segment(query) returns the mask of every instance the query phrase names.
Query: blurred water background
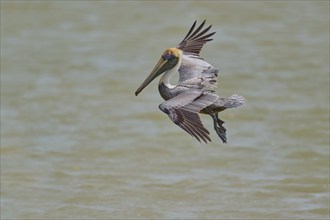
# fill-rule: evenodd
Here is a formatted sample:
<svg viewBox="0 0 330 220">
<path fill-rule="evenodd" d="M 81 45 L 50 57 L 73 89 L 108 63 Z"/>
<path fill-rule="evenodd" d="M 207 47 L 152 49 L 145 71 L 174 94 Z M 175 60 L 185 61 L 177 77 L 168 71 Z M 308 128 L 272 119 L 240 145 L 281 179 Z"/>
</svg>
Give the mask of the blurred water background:
<svg viewBox="0 0 330 220">
<path fill-rule="evenodd" d="M 1 1 L 1 219 L 221 219 L 272 218 L 329 219 L 329 1 L 129 1 Z M 211 117 L 202 116 L 203 123 L 211 132 L 212 143 L 207 145 L 199 143 L 171 122 L 157 107 L 163 101 L 158 93 L 156 81 L 135 98 L 134 92 L 153 67 L 165 48 L 177 46 L 195 20 L 202 22 L 205 18 L 217 33 L 213 41 L 204 47 L 201 55 L 220 70 L 218 94 L 228 96 L 235 93 L 245 96 L 248 101 L 244 107 L 223 112 L 222 117 L 228 130 L 228 144 L 223 144 L 213 130 Z"/>
</svg>

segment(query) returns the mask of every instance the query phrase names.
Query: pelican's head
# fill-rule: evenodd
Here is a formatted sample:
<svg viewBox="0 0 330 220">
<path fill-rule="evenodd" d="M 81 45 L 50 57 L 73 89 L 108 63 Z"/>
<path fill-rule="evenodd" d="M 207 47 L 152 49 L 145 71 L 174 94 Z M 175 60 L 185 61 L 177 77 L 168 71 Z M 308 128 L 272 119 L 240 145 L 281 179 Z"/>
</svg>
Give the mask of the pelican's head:
<svg viewBox="0 0 330 220">
<path fill-rule="evenodd" d="M 160 59 L 149 75 L 141 85 L 136 91 L 135 94 L 136 96 L 153 80 L 158 76 L 163 73 L 171 69 L 178 63 L 180 56 L 180 50 L 177 48 L 169 48 L 165 50 Z"/>
</svg>

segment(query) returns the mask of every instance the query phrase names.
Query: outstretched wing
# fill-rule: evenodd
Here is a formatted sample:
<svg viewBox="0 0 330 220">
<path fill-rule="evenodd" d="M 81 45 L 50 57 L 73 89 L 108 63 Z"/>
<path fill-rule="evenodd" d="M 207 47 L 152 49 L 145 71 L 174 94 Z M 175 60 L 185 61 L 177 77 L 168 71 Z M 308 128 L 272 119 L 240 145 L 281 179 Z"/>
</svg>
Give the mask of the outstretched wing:
<svg viewBox="0 0 330 220">
<path fill-rule="evenodd" d="M 196 138 L 200 143 L 201 139 L 206 143 L 211 140 L 209 136 L 209 132 L 203 125 L 198 114 L 201 110 L 208 106 L 212 104 L 216 101 L 218 97 L 214 94 L 210 93 L 204 93 L 200 90 L 189 90 L 169 100 L 161 104 L 160 104 L 159 108 L 165 113 L 166 113 L 173 122 L 192 136 Z"/>
<path fill-rule="evenodd" d="M 196 21 L 195 21 L 185 37 L 178 45 L 177 48 L 189 53 L 199 56 L 199 54 L 202 48 L 205 43 L 212 40 L 212 39 L 208 38 L 215 34 L 215 32 L 210 33 L 206 33 L 211 29 L 212 25 L 209 26 L 203 30 L 202 30 L 205 24 L 206 20 L 204 20 L 200 26 L 195 30 L 194 30 L 196 25 Z"/>
</svg>

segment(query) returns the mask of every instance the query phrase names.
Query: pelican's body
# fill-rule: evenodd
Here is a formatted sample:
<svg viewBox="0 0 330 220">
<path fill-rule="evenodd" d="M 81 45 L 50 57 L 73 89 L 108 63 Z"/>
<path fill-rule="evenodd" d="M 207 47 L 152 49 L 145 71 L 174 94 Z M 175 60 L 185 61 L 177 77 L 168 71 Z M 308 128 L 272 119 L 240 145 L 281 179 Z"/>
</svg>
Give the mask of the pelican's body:
<svg viewBox="0 0 330 220">
<path fill-rule="evenodd" d="M 214 91 L 217 85 L 218 70 L 199 56 L 199 53 L 205 43 L 212 40 L 208 38 L 216 32 L 206 34 L 211 27 L 210 26 L 202 31 L 205 21 L 195 30 L 196 21 L 182 42 L 175 48 L 168 48 L 163 54 L 161 58 L 150 74 L 134 94 L 138 95 L 153 79 L 163 73 L 158 86 L 160 94 L 165 101 L 158 107 L 169 116 L 172 121 L 199 141 L 202 139 L 204 142 L 211 141 L 208 130 L 203 125 L 197 113 L 209 114 L 212 118 L 214 123 L 214 129 L 225 144 L 226 142 L 226 130 L 222 125 L 224 122 L 218 118 L 218 113 L 228 108 L 237 107 L 244 104 L 245 100 L 242 96 L 234 95 L 228 98 L 219 97 Z M 174 75 L 179 73 L 179 81 L 177 85 L 172 85 L 170 80 Z"/>
</svg>

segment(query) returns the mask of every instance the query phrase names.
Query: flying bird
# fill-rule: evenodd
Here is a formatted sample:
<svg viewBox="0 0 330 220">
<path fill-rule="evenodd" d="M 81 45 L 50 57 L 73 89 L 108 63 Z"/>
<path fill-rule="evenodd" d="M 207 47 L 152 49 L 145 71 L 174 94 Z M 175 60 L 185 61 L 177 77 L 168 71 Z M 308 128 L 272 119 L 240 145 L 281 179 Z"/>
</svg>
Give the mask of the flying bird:
<svg viewBox="0 0 330 220">
<path fill-rule="evenodd" d="M 226 130 L 223 126 L 224 122 L 220 119 L 218 113 L 228 108 L 232 108 L 240 106 L 245 103 L 245 98 L 238 95 L 233 95 L 227 98 L 218 96 L 215 92 L 217 85 L 217 79 L 219 70 L 215 68 L 200 56 L 200 51 L 206 42 L 213 40 L 209 37 L 214 36 L 215 32 L 209 32 L 211 25 L 203 29 L 206 21 L 205 20 L 196 28 L 196 21 L 195 21 L 182 41 L 176 47 L 166 49 L 156 65 L 135 93 L 136 97 L 150 82 L 163 73 L 158 85 L 159 93 L 165 101 L 159 105 L 160 110 L 167 114 L 172 121 L 181 128 L 199 141 L 211 142 L 209 131 L 203 125 L 198 114 L 201 113 L 210 115 L 213 120 L 214 129 L 223 142 L 227 143 Z M 179 81 L 176 85 L 171 84 L 171 79 L 175 74 L 179 74 Z"/>
</svg>

